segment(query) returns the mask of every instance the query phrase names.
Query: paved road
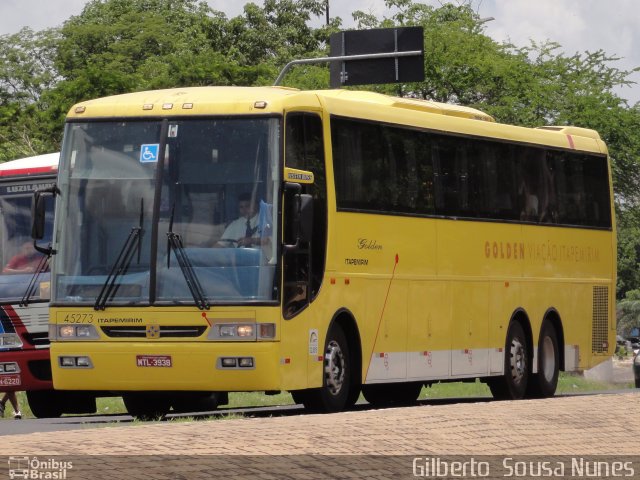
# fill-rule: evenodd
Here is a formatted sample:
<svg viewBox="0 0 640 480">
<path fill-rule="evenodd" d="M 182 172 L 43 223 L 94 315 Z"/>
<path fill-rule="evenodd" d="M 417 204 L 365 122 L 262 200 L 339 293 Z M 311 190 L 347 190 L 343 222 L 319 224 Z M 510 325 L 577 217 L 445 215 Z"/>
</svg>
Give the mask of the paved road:
<svg viewBox="0 0 640 480">
<path fill-rule="evenodd" d="M 358 411 L 327 415 L 301 415 L 190 422 L 165 422 L 147 425 L 87 429 L 0 437 L 0 450 L 6 455 L 47 457 L 74 459 L 76 467 L 66 478 L 158 478 L 248 478 L 257 479 L 308 478 L 413 478 L 410 456 L 459 455 L 465 456 L 498 455 L 540 455 L 550 458 L 560 455 L 611 455 L 618 459 L 623 455 L 638 455 L 629 466 L 640 478 L 640 444 L 633 439 L 633 432 L 640 432 L 640 394 L 633 392 L 621 394 L 567 397 L 510 402 L 463 403 Z"/>
</svg>

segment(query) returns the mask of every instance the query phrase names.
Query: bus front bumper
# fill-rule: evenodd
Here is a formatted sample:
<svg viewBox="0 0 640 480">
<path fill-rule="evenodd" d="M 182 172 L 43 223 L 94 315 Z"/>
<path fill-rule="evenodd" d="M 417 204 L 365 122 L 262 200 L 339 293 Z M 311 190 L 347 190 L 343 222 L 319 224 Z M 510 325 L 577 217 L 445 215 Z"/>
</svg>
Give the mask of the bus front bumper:
<svg viewBox="0 0 640 480">
<path fill-rule="evenodd" d="M 154 391 L 256 391 L 280 389 L 280 349 L 278 342 L 237 342 L 231 343 L 209 342 L 53 342 L 51 348 L 53 382 L 56 389 L 67 390 Z"/>
<path fill-rule="evenodd" d="M 49 359 L 49 349 L 25 349 L 23 350 L 17 350 L 0 352 L 0 365 L 2 365 L 0 373 L 0 391 L 15 391 L 44 390 L 53 389 Z"/>
</svg>

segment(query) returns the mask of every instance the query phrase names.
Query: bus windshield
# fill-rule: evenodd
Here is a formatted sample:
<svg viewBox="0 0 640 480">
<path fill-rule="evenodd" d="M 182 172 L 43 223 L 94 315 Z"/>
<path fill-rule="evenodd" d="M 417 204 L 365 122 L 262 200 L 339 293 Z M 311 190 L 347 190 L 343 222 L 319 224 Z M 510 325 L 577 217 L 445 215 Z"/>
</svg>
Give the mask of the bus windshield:
<svg viewBox="0 0 640 480">
<path fill-rule="evenodd" d="M 94 304 L 97 309 L 115 305 L 158 304 L 195 304 L 201 307 L 217 303 L 269 302 L 277 298 L 276 268 L 277 206 L 280 120 L 276 118 L 201 118 L 194 119 L 166 120 L 100 121 L 67 124 L 61 162 L 64 166 L 59 183 L 58 220 L 54 247 L 56 251 L 52 301 Z"/>
<path fill-rule="evenodd" d="M 16 301 L 22 299 L 36 270 L 44 260 L 44 255 L 36 250 L 31 239 L 31 209 L 32 191 L 52 185 L 53 180 L 47 183 L 30 180 L 20 180 L 0 185 L 0 255 L 2 268 L 0 278 L 0 302 Z M 32 300 L 49 300 L 49 294 L 47 272 L 40 279 L 39 287 L 33 293 Z M 46 221 L 50 226 L 53 222 L 53 202 L 46 202 Z M 50 235 L 52 229 L 49 225 L 45 231 Z M 44 238 L 42 243 L 50 242 L 52 238 Z"/>
</svg>

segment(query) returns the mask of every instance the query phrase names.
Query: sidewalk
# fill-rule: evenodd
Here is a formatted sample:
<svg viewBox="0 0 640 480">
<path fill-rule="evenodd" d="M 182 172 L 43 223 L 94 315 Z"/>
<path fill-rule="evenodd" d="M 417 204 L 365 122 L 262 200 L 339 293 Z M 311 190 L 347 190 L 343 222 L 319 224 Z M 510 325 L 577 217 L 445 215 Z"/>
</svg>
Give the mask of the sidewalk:
<svg viewBox="0 0 640 480">
<path fill-rule="evenodd" d="M 537 454 L 548 455 L 618 455 L 627 454 L 640 455 L 640 444 L 633 440 L 633 433 L 640 431 L 640 394 L 629 394 L 568 397 L 510 402 L 465 403 L 440 406 L 423 406 L 331 414 L 186 422 L 169 422 L 0 437 L 0 451 L 5 455 L 339 455 L 418 455 L 422 454 L 501 455 Z"/>
</svg>

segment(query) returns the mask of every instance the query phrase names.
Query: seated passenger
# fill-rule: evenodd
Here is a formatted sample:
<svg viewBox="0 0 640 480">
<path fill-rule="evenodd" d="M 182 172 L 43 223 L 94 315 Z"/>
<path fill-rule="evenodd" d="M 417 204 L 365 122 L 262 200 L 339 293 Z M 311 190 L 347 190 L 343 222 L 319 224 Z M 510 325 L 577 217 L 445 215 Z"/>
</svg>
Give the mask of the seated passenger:
<svg viewBox="0 0 640 480">
<path fill-rule="evenodd" d="M 32 243 L 27 241 L 22 245 L 20 249 L 8 262 L 3 269 L 3 273 L 33 273 L 42 259 L 43 255 L 37 251 L 35 249 Z"/>
</svg>

